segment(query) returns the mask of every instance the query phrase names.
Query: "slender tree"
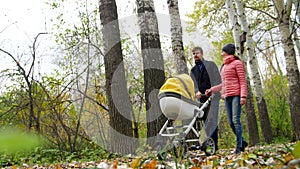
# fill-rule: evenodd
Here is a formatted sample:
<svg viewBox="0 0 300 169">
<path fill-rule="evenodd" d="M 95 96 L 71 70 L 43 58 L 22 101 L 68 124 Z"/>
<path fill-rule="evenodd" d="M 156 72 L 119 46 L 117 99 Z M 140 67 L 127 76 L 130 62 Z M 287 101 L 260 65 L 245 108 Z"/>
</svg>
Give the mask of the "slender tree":
<svg viewBox="0 0 300 169">
<path fill-rule="evenodd" d="M 160 109 L 158 100 L 157 96 L 159 87 L 160 88 L 165 81 L 163 56 L 162 54 L 159 34 L 157 18 L 155 12 L 153 0 L 136 0 L 138 15 L 138 20 L 140 27 L 141 45 L 143 61 L 144 70 L 144 88 L 146 104 L 146 108 L 147 114 L 146 113 L 147 125 L 147 144 L 153 146 L 155 143 L 155 137 L 159 131 L 166 119 L 163 115 Z"/>
<path fill-rule="evenodd" d="M 264 138 L 264 142 L 271 143 L 273 139 L 272 130 L 269 118 L 267 107 L 264 96 L 262 87 L 261 78 L 258 67 L 259 67 L 257 58 L 255 52 L 254 41 L 252 35 L 252 33 L 245 14 L 245 11 L 243 2 L 239 0 L 235 0 L 235 1 L 237 12 L 238 19 L 241 26 L 242 31 L 245 32 L 246 36 L 246 46 L 247 54 L 249 61 L 248 67 L 249 66 L 252 73 L 253 86 L 256 98 L 258 109 L 260 120 L 262 130 L 262 134 Z"/>
<path fill-rule="evenodd" d="M 250 142 L 253 145 L 259 143 L 259 137 L 257 123 L 254 107 L 253 102 L 253 96 L 250 84 L 250 81 L 249 74 L 246 70 L 247 74 L 247 92 L 248 92 L 246 109 L 249 134 Z M 243 55 L 242 45 L 240 36 L 241 28 L 240 24 L 238 22 L 238 17 L 236 14 L 236 10 L 233 4 L 232 0 L 226 0 L 227 10 L 229 16 L 229 20 L 232 26 L 233 35 L 237 50 L 237 55 L 241 57 L 245 64 L 245 59 Z"/>
<path fill-rule="evenodd" d="M 133 140 L 133 133 L 131 117 L 132 111 L 133 111 L 131 105 L 127 91 L 127 87 L 126 83 L 125 74 L 122 51 L 121 46 L 120 33 L 118 19 L 117 8 L 115 0 L 99 0 L 99 5 L 100 17 L 102 28 L 102 32 L 104 47 L 105 54 L 104 55 L 105 73 L 106 79 L 106 94 L 108 101 L 109 112 L 110 118 L 110 124 L 111 128 L 110 133 L 110 147 L 113 152 L 122 153 L 126 154 L 134 152 L 137 145 Z"/>
<path fill-rule="evenodd" d="M 281 40 L 283 44 L 284 56 L 285 56 L 286 64 L 287 75 L 289 84 L 290 92 L 289 90 L 290 97 L 289 95 L 290 103 L 290 112 L 296 141 L 300 139 L 300 103 L 300 82 L 299 84 L 300 79 L 299 70 L 296 59 L 296 55 L 292 38 L 292 33 L 293 33 L 290 29 L 290 25 L 292 6 L 293 1 L 291 0 L 273 0 L 275 7 L 275 11 L 277 15 L 277 21 L 279 28 L 279 29 L 281 36 Z"/>
<path fill-rule="evenodd" d="M 296 10 L 296 16 L 298 20 L 299 25 L 300 23 L 300 4 L 299 0 L 293 0 L 294 6 L 294 7 Z"/>
<path fill-rule="evenodd" d="M 0 48 L 0 51 L 6 54 L 13 60 L 16 65 L 18 69 L 18 74 L 22 76 L 24 79 L 27 86 L 26 91 L 28 96 L 29 104 L 28 102 L 29 108 L 29 113 L 28 130 L 31 130 L 34 126 L 34 129 L 38 132 L 40 132 L 40 118 L 39 120 L 40 115 L 37 113 L 35 113 L 34 106 L 34 91 L 33 86 L 34 78 L 33 80 L 34 71 L 34 67 L 36 63 L 36 52 L 37 44 L 38 37 L 44 34 L 48 34 L 46 33 L 38 33 L 38 34 L 34 39 L 34 41 L 32 47 L 32 51 L 31 55 L 32 57 L 29 69 L 28 72 L 25 67 L 26 66 L 22 66 L 17 58 L 10 53 Z"/>
<path fill-rule="evenodd" d="M 167 1 L 168 5 L 170 18 L 171 24 L 171 41 L 173 53 L 176 65 L 177 73 L 180 74 L 184 73 L 188 74 L 188 70 L 185 57 L 183 44 L 182 37 L 182 29 L 180 15 L 179 13 L 178 0 L 169 0 Z"/>
</svg>

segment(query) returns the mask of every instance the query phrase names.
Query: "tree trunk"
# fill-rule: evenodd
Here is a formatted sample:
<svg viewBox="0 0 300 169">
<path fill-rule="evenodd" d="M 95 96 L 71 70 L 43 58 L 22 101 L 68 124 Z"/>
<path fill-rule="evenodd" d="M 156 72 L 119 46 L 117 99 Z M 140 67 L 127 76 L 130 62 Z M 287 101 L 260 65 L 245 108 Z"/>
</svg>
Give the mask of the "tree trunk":
<svg viewBox="0 0 300 169">
<path fill-rule="evenodd" d="M 295 139 L 298 140 L 300 139 L 300 103 L 300 82 L 299 71 L 296 59 L 296 55 L 293 42 L 292 39 L 292 34 L 290 28 L 290 18 L 292 7 L 292 0 L 287 0 L 285 5 L 284 0 L 273 0 L 275 7 L 277 15 L 277 21 L 279 25 L 280 35 L 281 33 L 281 39 L 283 44 L 284 54 L 286 61 L 286 68 L 290 91 L 289 90 L 290 107 L 290 111 L 292 123 Z"/>
<path fill-rule="evenodd" d="M 115 0 L 100 0 L 99 2 L 100 20 L 101 18 L 103 40 L 104 44 L 104 52 L 105 50 L 104 58 L 106 81 L 106 93 L 108 101 L 110 120 L 110 140 L 109 144 L 111 151 L 118 153 L 126 154 L 133 153 L 138 146 L 137 142 L 134 141 L 131 117 L 132 112 L 132 108 L 127 91 L 127 86 L 125 77 L 125 73 L 122 53 L 119 27 L 117 9 L 116 5 Z"/>
<path fill-rule="evenodd" d="M 188 70 L 185 57 L 183 44 L 182 37 L 182 29 L 180 17 L 178 4 L 178 0 L 169 0 L 167 1 L 168 5 L 170 18 L 171 24 L 171 38 L 173 54 L 175 59 L 176 67 L 178 75 L 183 73 L 188 74 Z"/>
<path fill-rule="evenodd" d="M 272 130 L 269 118 L 267 107 L 264 96 L 262 88 L 261 77 L 257 67 L 259 67 L 254 48 L 254 41 L 252 37 L 252 33 L 249 27 L 250 27 L 247 21 L 243 4 L 240 0 L 235 0 L 238 18 L 241 25 L 242 31 L 246 33 L 246 39 L 247 53 L 249 60 L 250 58 L 249 64 L 252 74 L 253 85 L 257 103 L 260 120 L 262 132 L 263 137 L 265 142 L 270 143 L 272 142 L 273 138 Z"/>
<path fill-rule="evenodd" d="M 251 87 L 248 87 L 247 90 L 248 94 L 247 98 L 248 97 L 246 104 L 246 108 L 247 122 L 249 137 L 249 141 L 250 145 L 255 145 L 260 143 L 260 140 L 258 132 L 258 127 L 256 117 L 256 115 L 254 111 L 253 112 L 254 108 L 254 104 L 253 99 L 249 99 L 249 98 L 253 98 Z M 247 85 L 250 86 L 250 83 L 249 76 L 247 76 Z M 252 132 L 255 131 L 257 132 Z"/>
<path fill-rule="evenodd" d="M 246 108 L 248 127 L 249 134 L 250 144 L 254 144 L 259 143 L 259 136 L 257 124 L 257 119 L 255 113 L 253 102 L 253 96 L 250 84 L 250 81 L 249 74 L 246 70 L 247 88 L 247 101 Z M 242 46 L 239 31 L 240 33 L 240 26 L 237 19 L 235 7 L 233 5 L 232 0 L 226 0 L 226 3 L 228 7 L 227 10 L 229 17 L 230 22 L 231 22 L 234 39 L 236 46 L 236 50 L 238 57 L 239 55 L 244 62 L 245 60 L 243 56 L 243 50 L 241 50 L 241 44 Z"/>
<path fill-rule="evenodd" d="M 146 106 L 147 116 L 146 114 L 147 122 L 147 145 L 153 146 L 155 142 L 155 137 L 161 128 L 166 119 L 163 115 L 160 109 L 159 104 L 158 97 L 157 99 L 158 92 L 165 80 L 164 69 L 164 64 L 159 35 L 157 18 L 155 13 L 154 4 L 152 0 L 138 0 L 136 1 L 138 13 L 138 19 L 140 27 L 141 44 L 143 61 L 144 71 L 144 90 L 145 94 Z"/>
<path fill-rule="evenodd" d="M 298 23 L 300 23 L 300 4 L 299 0 L 293 0 L 294 6 L 294 7 L 296 10 L 296 16 L 298 20 Z"/>
</svg>

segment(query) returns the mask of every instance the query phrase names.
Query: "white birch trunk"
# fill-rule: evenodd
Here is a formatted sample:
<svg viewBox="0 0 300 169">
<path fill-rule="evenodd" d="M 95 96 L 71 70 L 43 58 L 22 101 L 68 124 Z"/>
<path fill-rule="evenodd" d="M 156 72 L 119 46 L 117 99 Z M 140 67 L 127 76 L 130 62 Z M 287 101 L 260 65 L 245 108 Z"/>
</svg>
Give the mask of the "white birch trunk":
<svg viewBox="0 0 300 169">
<path fill-rule="evenodd" d="M 239 23 L 241 24 L 242 31 L 247 33 L 246 34 L 246 44 L 247 54 L 249 59 L 249 63 L 248 66 L 249 66 L 252 73 L 252 75 L 251 79 L 253 80 L 254 90 L 256 97 L 258 108 L 259 113 L 261 121 L 262 132 L 264 137 L 264 139 L 267 143 L 271 142 L 273 138 L 272 133 L 271 126 L 268 114 L 266 103 L 264 97 L 262 88 L 261 77 L 259 71 L 259 66 L 257 58 L 255 53 L 254 46 L 254 41 L 252 37 L 252 33 L 249 27 L 249 25 L 245 14 L 244 5 L 240 0 L 235 0 L 235 4 L 236 4 Z"/>
<path fill-rule="evenodd" d="M 247 118 L 249 134 L 250 144 L 254 145 L 258 143 L 259 143 L 259 138 L 257 122 L 255 113 L 254 108 L 252 96 L 252 91 L 251 91 L 249 74 L 246 70 L 247 84 L 248 87 L 247 92 L 248 92 L 247 97 L 247 102 L 246 106 L 247 112 Z M 226 0 L 227 8 L 227 10 L 229 17 L 230 24 L 232 28 L 235 43 L 236 49 L 236 55 L 240 56 L 241 58 L 244 62 L 245 64 L 245 60 L 243 56 L 243 53 L 241 53 L 240 38 L 239 31 L 240 33 L 240 25 L 238 22 L 237 16 L 236 15 L 236 11 L 234 6 L 232 0 Z"/>
<path fill-rule="evenodd" d="M 300 4 L 299 0 L 293 0 L 294 6 L 294 7 L 296 10 L 296 16 L 298 20 L 298 23 L 300 23 Z"/>
<path fill-rule="evenodd" d="M 227 8 L 228 6 L 227 10 L 231 27 L 232 27 L 234 41 L 235 41 L 236 50 L 236 54 L 237 56 L 241 56 L 243 61 L 245 61 L 245 60 L 241 54 L 240 51 L 241 46 L 240 45 L 240 36 L 239 31 L 240 33 L 240 28 L 241 28 L 237 18 L 236 11 L 234 6 L 232 0 L 226 0 Z"/>
</svg>

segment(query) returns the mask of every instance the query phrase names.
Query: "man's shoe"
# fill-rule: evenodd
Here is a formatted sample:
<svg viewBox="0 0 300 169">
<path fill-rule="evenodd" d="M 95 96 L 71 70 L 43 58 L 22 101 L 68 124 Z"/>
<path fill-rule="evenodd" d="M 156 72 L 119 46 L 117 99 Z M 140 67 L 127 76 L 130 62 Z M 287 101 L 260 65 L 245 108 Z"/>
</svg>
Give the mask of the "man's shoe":
<svg viewBox="0 0 300 169">
<path fill-rule="evenodd" d="M 246 146 L 247 148 L 248 144 L 247 142 L 243 140 L 242 145 L 241 151 L 243 151 L 244 153 Z"/>
</svg>

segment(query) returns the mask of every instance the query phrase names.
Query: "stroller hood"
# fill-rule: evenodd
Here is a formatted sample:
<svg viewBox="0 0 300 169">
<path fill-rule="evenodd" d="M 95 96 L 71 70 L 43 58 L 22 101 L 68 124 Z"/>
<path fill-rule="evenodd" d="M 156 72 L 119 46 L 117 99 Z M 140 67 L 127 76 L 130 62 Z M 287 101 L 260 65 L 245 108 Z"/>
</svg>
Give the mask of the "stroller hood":
<svg viewBox="0 0 300 169">
<path fill-rule="evenodd" d="M 160 89 L 159 94 L 159 96 L 164 94 L 165 93 L 175 93 L 186 98 L 190 100 L 195 100 L 194 85 L 194 83 L 192 79 L 189 75 L 185 74 L 181 74 L 174 77 L 170 78 L 169 77 Z"/>
</svg>

